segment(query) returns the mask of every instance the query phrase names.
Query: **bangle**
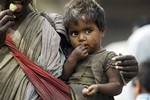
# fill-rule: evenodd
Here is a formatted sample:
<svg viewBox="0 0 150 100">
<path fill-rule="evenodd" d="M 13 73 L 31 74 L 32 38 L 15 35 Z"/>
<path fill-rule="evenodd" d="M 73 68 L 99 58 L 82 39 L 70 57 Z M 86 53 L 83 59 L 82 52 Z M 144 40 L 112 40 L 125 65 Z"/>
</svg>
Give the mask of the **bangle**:
<svg viewBox="0 0 150 100">
<path fill-rule="evenodd" d="M 124 85 L 128 84 L 127 83 L 122 73 L 124 72 L 120 71 L 119 72 Z"/>
</svg>

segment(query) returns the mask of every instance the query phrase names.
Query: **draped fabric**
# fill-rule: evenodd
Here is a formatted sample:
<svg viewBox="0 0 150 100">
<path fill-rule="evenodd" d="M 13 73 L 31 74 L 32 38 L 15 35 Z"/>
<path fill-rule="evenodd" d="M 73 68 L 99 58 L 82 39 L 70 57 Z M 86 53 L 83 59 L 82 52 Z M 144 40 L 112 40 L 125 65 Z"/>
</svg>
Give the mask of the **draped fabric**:
<svg viewBox="0 0 150 100">
<path fill-rule="evenodd" d="M 24 55 L 17 49 L 13 43 L 13 42 L 9 36 L 7 35 L 6 39 L 6 43 L 9 47 L 10 50 L 13 54 L 17 61 L 21 66 L 21 67 L 29 79 L 33 84 L 36 90 L 41 97 L 42 99 L 47 100 L 71 100 L 70 94 L 71 92 L 69 86 L 68 86 L 60 80 L 51 75 L 47 72 L 34 63 Z"/>
<path fill-rule="evenodd" d="M 59 49 L 60 48 L 59 43 L 60 45 L 60 37 L 58 34 L 48 21 L 42 16 L 39 13 L 35 12 L 31 12 L 30 14 L 26 16 L 26 17 L 19 26 L 16 31 L 9 29 L 8 33 L 7 33 L 11 38 L 18 50 L 40 67 L 46 71 L 50 74 L 58 78 L 61 74 L 63 61 L 62 58 L 62 54 Z M 1 48 L 0 53 L 0 100 L 34 100 L 38 97 L 38 93 L 35 91 L 34 87 L 26 75 L 21 67 L 16 60 L 11 52 L 8 48 L 9 47 L 5 46 Z M 60 19 L 58 17 L 54 19 Z M 58 23 L 61 24 L 63 23 Z"/>
</svg>

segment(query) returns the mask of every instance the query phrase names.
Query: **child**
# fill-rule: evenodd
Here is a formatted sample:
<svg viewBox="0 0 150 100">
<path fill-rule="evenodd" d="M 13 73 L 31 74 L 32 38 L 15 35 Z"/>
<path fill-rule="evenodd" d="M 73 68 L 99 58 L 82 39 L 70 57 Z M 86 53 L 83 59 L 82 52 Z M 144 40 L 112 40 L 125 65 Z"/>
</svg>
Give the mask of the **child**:
<svg viewBox="0 0 150 100">
<path fill-rule="evenodd" d="M 106 51 L 101 45 L 101 39 L 104 35 L 105 27 L 105 22 L 104 11 L 102 7 L 93 0 L 71 0 L 66 7 L 66 9 L 64 17 L 64 23 L 66 27 L 68 34 L 69 39 L 74 49 L 66 61 L 64 65 L 63 76 L 64 79 L 69 81 L 68 82 L 69 86 L 72 88 L 73 92 L 74 93 L 73 98 L 79 100 L 114 100 L 113 96 L 118 95 L 122 90 L 123 85 L 121 80 L 120 77 L 118 70 L 112 68 L 112 67 L 115 62 L 115 61 L 110 60 L 117 55 L 113 52 Z"/>
<path fill-rule="evenodd" d="M 135 77 L 133 81 L 134 91 L 135 97 L 136 99 L 134 100 L 150 100 L 150 76 L 149 78 L 150 72 L 150 60 L 147 60 L 143 62 L 139 65 L 139 72 L 136 78 Z"/>
</svg>

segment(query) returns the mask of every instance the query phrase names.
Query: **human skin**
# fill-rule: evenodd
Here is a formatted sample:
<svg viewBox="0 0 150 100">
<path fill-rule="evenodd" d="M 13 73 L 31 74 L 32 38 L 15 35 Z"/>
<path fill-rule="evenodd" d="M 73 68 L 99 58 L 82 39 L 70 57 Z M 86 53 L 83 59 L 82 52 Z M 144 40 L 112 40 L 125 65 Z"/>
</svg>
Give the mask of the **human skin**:
<svg viewBox="0 0 150 100">
<path fill-rule="evenodd" d="M 79 20 L 77 24 L 69 24 L 68 27 L 69 39 L 74 49 L 74 50 L 69 57 L 66 62 L 64 66 L 64 70 L 63 74 L 66 79 L 68 79 L 72 74 L 79 60 L 83 59 L 89 55 L 87 54 L 91 54 L 95 53 L 100 50 L 104 50 L 103 49 L 101 45 L 101 38 L 102 38 L 104 34 L 102 30 L 97 27 L 96 24 L 90 21 Z M 107 95 L 112 96 L 119 94 L 121 91 L 123 86 L 122 86 L 120 78 L 118 73 L 117 70 L 110 68 L 106 71 L 106 73 L 108 77 L 109 83 L 103 84 L 94 84 L 87 87 L 83 89 L 82 93 L 86 96 L 90 96 L 94 95 L 99 92 Z M 115 90 L 115 92 L 113 91 L 112 93 L 112 90 Z"/>
<path fill-rule="evenodd" d="M 101 45 L 101 38 L 103 35 L 103 31 L 99 30 L 95 24 L 90 22 L 89 23 L 85 23 L 83 20 L 79 20 L 77 25 L 71 24 L 68 25 L 68 27 L 69 31 L 68 29 L 70 44 L 71 43 L 74 49 L 74 50 L 71 54 L 67 61 L 69 62 L 64 64 L 66 65 L 63 66 L 70 66 L 70 62 L 69 64 L 70 60 L 71 62 L 72 67 L 67 67 L 66 71 L 64 75 L 64 76 L 67 80 L 72 73 L 76 64 L 78 63 L 78 61 L 84 58 L 89 54 L 93 53 L 101 49 L 102 48 Z"/>
<path fill-rule="evenodd" d="M 0 48 L 2 48 L 4 46 L 5 42 L 6 35 L 9 28 L 10 28 L 14 31 L 15 31 L 23 20 L 30 12 L 28 7 L 28 3 L 29 4 L 31 0 L 27 0 L 24 2 L 19 1 L 21 0 L 11 0 L 13 1 L 6 0 L 8 1 L 4 0 L 0 0 L 1 4 L 0 5 Z M 14 12 L 7 8 L 9 8 L 9 4 L 12 3 L 16 5 L 17 6 L 17 10 L 15 11 Z"/>
</svg>

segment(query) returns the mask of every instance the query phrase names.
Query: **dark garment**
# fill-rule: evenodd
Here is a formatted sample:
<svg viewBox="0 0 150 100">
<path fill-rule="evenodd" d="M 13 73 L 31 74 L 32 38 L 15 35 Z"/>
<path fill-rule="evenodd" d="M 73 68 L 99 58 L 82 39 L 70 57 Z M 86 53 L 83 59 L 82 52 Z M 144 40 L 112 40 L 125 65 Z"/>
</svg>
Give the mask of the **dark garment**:
<svg viewBox="0 0 150 100">
<path fill-rule="evenodd" d="M 96 94 L 96 95 L 89 97 L 84 97 L 82 94 L 82 89 L 93 84 L 103 84 L 108 83 L 108 79 L 106 73 L 106 71 L 113 62 L 111 60 L 112 56 L 113 57 L 117 55 L 113 52 L 111 52 L 104 50 L 102 50 L 90 55 L 84 59 L 79 62 L 76 67 L 75 71 L 69 79 L 69 84 L 72 89 L 74 93 L 74 99 L 79 100 L 113 100 L 115 99 L 111 96 L 109 96 L 99 93 Z"/>
</svg>

